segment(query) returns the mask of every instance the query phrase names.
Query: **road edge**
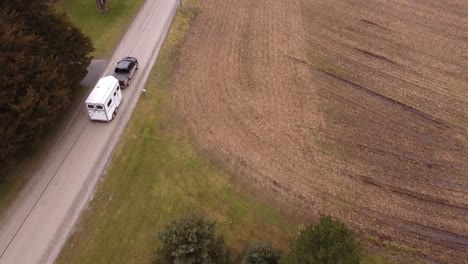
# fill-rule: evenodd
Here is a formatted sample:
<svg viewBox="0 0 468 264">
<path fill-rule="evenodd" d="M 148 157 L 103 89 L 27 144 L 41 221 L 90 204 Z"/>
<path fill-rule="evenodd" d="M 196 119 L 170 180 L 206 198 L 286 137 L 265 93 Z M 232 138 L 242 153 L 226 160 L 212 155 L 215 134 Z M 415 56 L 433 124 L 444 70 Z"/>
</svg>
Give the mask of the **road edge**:
<svg viewBox="0 0 468 264">
<path fill-rule="evenodd" d="M 142 91 L 138 89 L 138 95 L 134 97 L 129 106 L 131 111 L 126 111 L 119 125 L 116 130 L 116 137 L 110 138 L 107 145 L 108 146 L 103 152 L 102 158 L 96 161 L 92 172 L 87 178 L 78 195 L 75 199 L 65 218 L 56 233 L 50 247 L 46 251 L 41 259 L 41 263 L 54 263 L 71 235 L 75 230 L 76 225 L 79 221 L 84 209 L 88 207 L 94 196 L 98 184 L 106 174 L 116 148 L 118 143 L 126 128 L 137 105 L 138 100 L 141 96 Z M 160 49 L 165 40 L 176 14 L 179 5 L 179 1 L 175 1 L 175 3 L 164 26 L 164 32 L 158 43 L 153 50 L 149 65 L 152 65 L 144 70 L 144 77 L 139 85 L 146 86 L 148 77 L 152 70 Z M 135 19 L 145 6 L 148 1 L 145 2 L 135 17 Z M 130 29 L 135 20 L 134 19 L 129 27 Z M 79 109 L 76 114 L 77 116 L 82 109 Z"/>
</svg>

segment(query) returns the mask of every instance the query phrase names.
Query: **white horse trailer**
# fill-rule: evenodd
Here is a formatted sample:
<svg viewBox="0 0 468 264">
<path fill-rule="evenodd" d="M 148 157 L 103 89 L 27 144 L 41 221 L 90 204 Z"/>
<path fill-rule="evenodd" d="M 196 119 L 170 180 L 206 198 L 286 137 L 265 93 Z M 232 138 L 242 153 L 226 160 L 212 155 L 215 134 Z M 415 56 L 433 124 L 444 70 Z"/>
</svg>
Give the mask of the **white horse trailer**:
<svg viewBox="0 0 468 264">
<path fill-rule="evenodd" d="M 86 107 L 90 117 L 92 120 L 107 121 L 109 122 L 114 119 L 118 111 L 118 108 L 122 100 L 122 94 L 119 82 L 115 77 L 111 76 L 107 76 L 100 79 L 88 97 L 85 102 Z"/>
</svg>

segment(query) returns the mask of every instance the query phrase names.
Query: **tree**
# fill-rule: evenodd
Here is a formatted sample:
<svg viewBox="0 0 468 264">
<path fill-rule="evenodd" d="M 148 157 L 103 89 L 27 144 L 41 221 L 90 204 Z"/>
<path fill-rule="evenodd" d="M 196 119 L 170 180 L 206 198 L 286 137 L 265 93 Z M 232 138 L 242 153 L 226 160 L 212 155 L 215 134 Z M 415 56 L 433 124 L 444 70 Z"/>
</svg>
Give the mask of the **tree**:
<svg viewBox="0 0 468 264">
<path fill-rule="evenodd" d="M 91 53 L 94 49 L 90 38 L 86 36 L 75 26 L 68 20 L 65 14 L 57 14 L 53 8 L 43 0 L 31 0 L 25 5 L 23 0 L 12 0 L 7 2 L 6 7 L 6 12 L 16 14 L 15 21 L 8 21 L 12 23 L 24 24 L 22 30 L 27 33 L 35 34 L 43 41 L 40 49 L 35 52 L 41 56 L 54 59 L 59 66 L 59 70 L 72 82 L 70 87 L 76 87 L 87 74 L 87 67 L 92 59 Z"/>
<path fill-rule="evenodd" d="M 280 251 L 272 247 L 271 244 L 264 242 L 248 247 L 242 254 L 241 264 L 277 264 L 281 256 Z"/>
<path fill-rule="evenodd" d="M 27 4 L 19 0 L 11 0 L 9 1 L 0 1 L 0 64 L 3 68 L 0 72 L 0 161 L 14 154 L 26 146 L 34 142 L 47 126 L 54 120 L 57 115 L 69 102 L 72 89 L 78 87 L 79 83 L 87 73 L 86 69 L 91 60 L 90 53 L 93 49 L 90 39 L 86 37 L 62 15 L 57 15 L 44 0 L 30 0 Z"/>
<path fill-rule="evenodd" d="M 26 33 L 19 27 L 7 24 L 0 18 L 0 63 L 3 67 L 0 77 L 0 160 L 5 159 L 9 154 L 14 153 L 23 145 L 33 141 L 36 131 L 45 125 L 49 116 L 54 115 L 53 110 L 56 106 L 59 110 L 62 105 L 68 102 L 68 96 L 61 91 L 57 91 L 57 86 L 66 86 L 68 82 L 58 76 L 58 70 L 54 60 L 47 58 L 43 58 L 33 51 L 34 47 L 41 47 L 41 38 L 35 35 Z"/>
<path fill-rule="evenodd" d="M 203 216 L 198 215 L 190 215 L 170 222 L 158 236 L 162 246 L 157 252 L 155 258 L 155 263 L 186 264 L 222 264 L 227 263 L 227 251 L 222 237 L 216 237 L 215 223 L 206 220 Z"/>
<path fill-rule="evenodd" d="M 281 260 L 280 264 L 359 264 L 361 256 L 361 250 L 360 246 L 351 233 L 343 224 L 329 217 L 321 218 L 317 225 L 308 227 L 300 233 L 300 236 L 291 245 L 289 254 Z"/>
</svg>

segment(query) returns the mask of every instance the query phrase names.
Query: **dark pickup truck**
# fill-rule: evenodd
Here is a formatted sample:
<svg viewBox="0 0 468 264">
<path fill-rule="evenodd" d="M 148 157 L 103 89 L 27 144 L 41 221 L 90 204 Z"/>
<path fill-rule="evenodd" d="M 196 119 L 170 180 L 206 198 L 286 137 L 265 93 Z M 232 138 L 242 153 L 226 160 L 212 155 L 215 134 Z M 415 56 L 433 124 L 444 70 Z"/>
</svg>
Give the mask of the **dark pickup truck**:
<svg viewBox="0 0 468 264">
<path fill-rule="evenodd" d="M 113 76 L 118 79 L 119 83 L 122 88 L 128 87 L 130 85 L 130 81 L 138 67 L 138 61 L 136 58 L 132 57 L 125 57 L 120 61 L 118 62 L 116 67 L 115 68 Z"/>
</svg>

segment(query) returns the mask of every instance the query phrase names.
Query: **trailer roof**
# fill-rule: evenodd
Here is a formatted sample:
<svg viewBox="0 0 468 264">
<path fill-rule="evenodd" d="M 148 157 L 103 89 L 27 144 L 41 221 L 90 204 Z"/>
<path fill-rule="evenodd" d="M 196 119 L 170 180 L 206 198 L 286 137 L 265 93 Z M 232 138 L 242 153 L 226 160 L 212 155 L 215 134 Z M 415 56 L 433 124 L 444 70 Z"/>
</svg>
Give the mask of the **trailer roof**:
<svg viewBox="0 0 468 264">
<path fill-rule="evenodd" d="M 108 98 L 114 87 L 118 81 L 115 77 L 111 76 L 107 76 L 100 79 L 84 103 L 99 104 L 105 103 L 105 100 Z"/>
</svg>

